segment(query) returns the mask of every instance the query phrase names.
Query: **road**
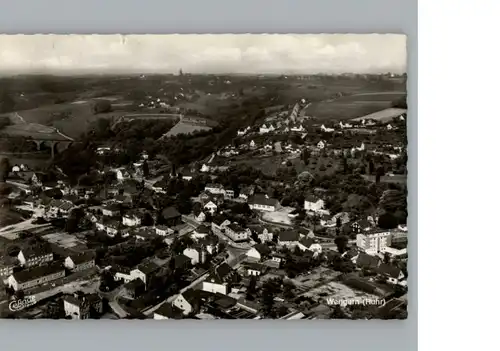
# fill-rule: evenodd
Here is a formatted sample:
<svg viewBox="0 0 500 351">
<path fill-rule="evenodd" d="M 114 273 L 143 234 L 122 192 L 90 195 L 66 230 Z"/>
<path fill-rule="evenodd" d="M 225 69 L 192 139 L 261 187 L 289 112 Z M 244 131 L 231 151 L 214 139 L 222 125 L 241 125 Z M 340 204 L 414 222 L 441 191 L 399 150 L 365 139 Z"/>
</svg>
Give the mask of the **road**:
<svg viewBox="0 0 500 351">
<path fill-rule="evenodd" d="M 118 301 L 118 297 L 119 297 L 123 294 L 125 290 L 123 286 L 121 286 L 110 292 L 105 293 L 107 292 L 98 291 L 99 296 L 103 298 L 105 298 L 109 301 L 109 305 L 113 312 L 121 318 L 124 318 L 128 316 L 128 312 L 125 311 L 120 305 Z"/>
</svg>

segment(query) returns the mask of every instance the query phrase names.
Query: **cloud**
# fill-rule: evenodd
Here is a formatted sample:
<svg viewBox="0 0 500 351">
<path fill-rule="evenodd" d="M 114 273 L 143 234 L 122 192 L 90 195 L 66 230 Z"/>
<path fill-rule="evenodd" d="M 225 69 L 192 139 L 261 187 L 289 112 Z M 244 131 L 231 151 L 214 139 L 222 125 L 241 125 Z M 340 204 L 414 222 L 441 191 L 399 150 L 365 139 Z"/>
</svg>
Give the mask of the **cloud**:
<svg viewBox="0 0 500 351">
<path fill-rule="evenodd" d="M 146 35 L 121 36 L 117 35 L 0 35 L 0 71 L 5 74 L 40 73 L 72 73 L 81 71 L 98 73 L 109 72 L 152 72 L 163 73 L 176 72 L 181 68 L 186 72 L 203 73 L 332 73 L 355 72 L 359 73 L 398 72 L 406 72 L 406 39 L 405 35 L 349 34 L 325 35 Z"/>
</svg>

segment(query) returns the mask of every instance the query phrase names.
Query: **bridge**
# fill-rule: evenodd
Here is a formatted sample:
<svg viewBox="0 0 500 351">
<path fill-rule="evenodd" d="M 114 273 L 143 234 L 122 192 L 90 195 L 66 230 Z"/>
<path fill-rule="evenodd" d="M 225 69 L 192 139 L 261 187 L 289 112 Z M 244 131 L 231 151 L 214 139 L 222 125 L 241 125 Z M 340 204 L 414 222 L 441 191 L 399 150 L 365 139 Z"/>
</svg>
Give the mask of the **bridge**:
<svg viewBox="0 0 500 351">
<path fill-rule="evenodd" d="M 66 143 L 71 144 L 74 140 L 74 139 L 62 133 L 56 128 L 35 123 L 26 123 L 23 118 L 16 113 L 14 115 L 19 118 L 24 122 L 11 125 L 5 127 L 0 131 L 1 137 L 6 139 L 23 137 L 33 141 L 37 146 L 37 150 L 40 150 L 42 145 L 47 144 L 51 147 L 51 157 L 54 158 L 55 150 L 58 143 Z"/>
</svg>

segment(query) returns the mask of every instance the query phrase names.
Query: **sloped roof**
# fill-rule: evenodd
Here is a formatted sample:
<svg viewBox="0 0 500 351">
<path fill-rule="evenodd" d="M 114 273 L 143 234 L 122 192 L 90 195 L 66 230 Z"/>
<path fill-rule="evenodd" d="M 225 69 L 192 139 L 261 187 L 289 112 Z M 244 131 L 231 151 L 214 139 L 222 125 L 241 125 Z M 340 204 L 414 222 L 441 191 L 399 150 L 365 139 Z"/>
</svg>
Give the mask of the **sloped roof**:
<svg viewBox="0 0 500 351">
<path fill-rule="evenodd" d="M 282 241 L 297 241 L 300 239 L 300 235 L 297 231 L 293 230 L 285 230 L 287 231 L 280 232 L 279 235 L 279 240 Z"/>
</svg>

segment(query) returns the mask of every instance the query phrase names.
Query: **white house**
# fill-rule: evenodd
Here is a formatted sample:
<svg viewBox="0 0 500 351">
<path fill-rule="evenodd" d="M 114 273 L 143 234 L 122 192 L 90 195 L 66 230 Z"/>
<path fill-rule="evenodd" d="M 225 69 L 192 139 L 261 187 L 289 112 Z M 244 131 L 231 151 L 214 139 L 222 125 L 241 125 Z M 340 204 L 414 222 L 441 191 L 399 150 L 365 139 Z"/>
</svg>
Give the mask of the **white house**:
<svg viewBox="0 0 500 351">
<path fill-rule="evenodd" d="M 346 123 L 345 124 L 341 121 L 339 124 L 342 129 L 351 128 L 352 128 L 352 124 Z"/>
<path fill-rule="evenodd" d="M 196 230 L 195 228 L 191 234 L 191 238 L 196 239 L 194 240 L 202 239 L 209 235 L 211 230 L 210 229 L 208 226 L 204 225 L 201 225 L 196 228 Z"/>
<path fill-rule="evenodd" d="M 390 124 L 389 124 L 386 126 L 387 130 L 391 130 L 395 128 Z"/>
<path fill-rule="evenodd" d="M 191 265 L 195 265 L 199 263 L 205 263 L 206 259 L 206 250 L 202 247 L 198 247 L 200 248 L 186 248 L 183 252 L 183 254 L 191 259 Z"/>
<path fill-rule="evenodd" d="M 205 191 L 209 192 L 213 194 L 220 194 L 224 195 L 225 194 L 225 190 L 223 186 L 220 184 L 207 184 L 205 187 Z"/>
<path fill-rule="evenodd" d="M 172 305 L 182 310 L 184 315 L 188 315 L 193 312 L 195 311 L 197 298 L 196 293 L 194 290 L 190 289 L 180 294 L 176 297 L 172 303 Z"/>
<path fill-rule="evenodd" d="M 249 146 L 252 150 L 253 149 L 256 147 L 256 142 L 255 144 L 254 140 L 251 140 L 249 144 Z"/>
<path fill-rule="evenodd" d="M 32 247 L 28 247 L 22 250 L 18 253 L 17 258 L 21 266 L 28 268 L 31 267 L 42 265 L 49 262 L 53 261 L 53 254 L 47 247 L 37 246 Z"/>
<path fill-rule="evenodd" d="M 386 278 L 387 283 L 394 284 L 394 285 L 399 283 L 404 280 L 405 277 L 401 269 L 397 267 L 393 266 L 389 264 L 382 263 L 378 268 L 378 272 L 380 276 Z"/>
<path fill-rule="evenodd" d="M 317 148 L 320 149 L 324 149 L 326 145 L 326 142 L 321 140 L 321 142 L 320 140 L 317 144 Z"/>
<path fill-rule="evenodd" d="M 283 246 L 292 247 L 298 245 L 300 239 L 300 235 L 298 231 L 292 230 L 287 230 L 279 233 L 278 238 L 278 245 Z"/>
<path fill-rule="evenodd" d="M 301 125 L 297 126 L 294 126 L 290 128 L 290 131 L 295 132 L 304 132 L 305 130 L 305 128 Z"/>
<path fill-rule="evenodd" d="M 155 231 L 157 235 L 161 236 L 165 236 L 170 235 L 174 233 L 174 230 L 173 230 L 167 226 L 163 225 L 159 225 L 155 227 Z"/>
<path fill-rule="evenodd" d="M 217 206 L 214 202 L 210 201 L 204 205 L 204 209 L 211 213 L 213 215 L 217 210 Z"/>
<path fill-rule="evenodd" d="M 203 164 L 200 170 L 201 172 L 205 173 L 210 171 L 210 167 L 205 164 Z"/>
<path fill-rule="evenodd" d="M 137 226 L 141 224 L 141 219 L 137 214 L 133 213 L 127 213 L 129 214 L 125 214 L 122 218 L 122 224 L 126 226 L 132 227 L 133 226 Z"/>
<path fill-rule="evenodd" d="M 197 222 L 204 222 L 206 220 L 206 216 L 204 212 L 200 210 L 201 211 L 193 212 L 194 218 Z"/>
<path fill-rule="evenodd" d="M 93 255 L 84 253 L 85 254 L 73 255 L 67 256 L 64 262 L 64 266 L 70 270 L 74 272 L 82 271 L 88 269 L 89 269 L 95 266 L 95 260 Z"/>
<path fill-rule="evenodd" d="M 333 128 L 329 128 L 325 127 L 324 123 L 322 126 L 321 124 L 321 131 L 329 133 L 333 132 L 336 130 Z"/>
<path fill-rule="evenodd" d="M 271 198 L 266 194 L 256 194 L 248 200 L 248 204 L 250 208 L 251 209 L 261 211 L 267 211 L 272 212 L 276 211 L 279 207 L 279 202 L 277 199 Z"/>
<path fill-rule="evenodd" d="M 252 263 L 247 266 L 247 274 L 250 276 L 260 276 L 262 273 L 264 269 L 264 266 L 260 264 L 256 263 Z"/>
<path fill-rule="evenodd" d="M 259 262 L 261 259 L 261 254 L 254 248 L 252 248 L 245 253 L 245 254 L 248 261 L 253 262 Z"/>
<path fill-rule="evenodd" d="M 311 195 L 305 198 L 304 203 L 304 209 L 307 211 L 319 212 L 323 210 L 324 206 L 325 205 L 323 200 L 315 196 Z"/>
</svg>

